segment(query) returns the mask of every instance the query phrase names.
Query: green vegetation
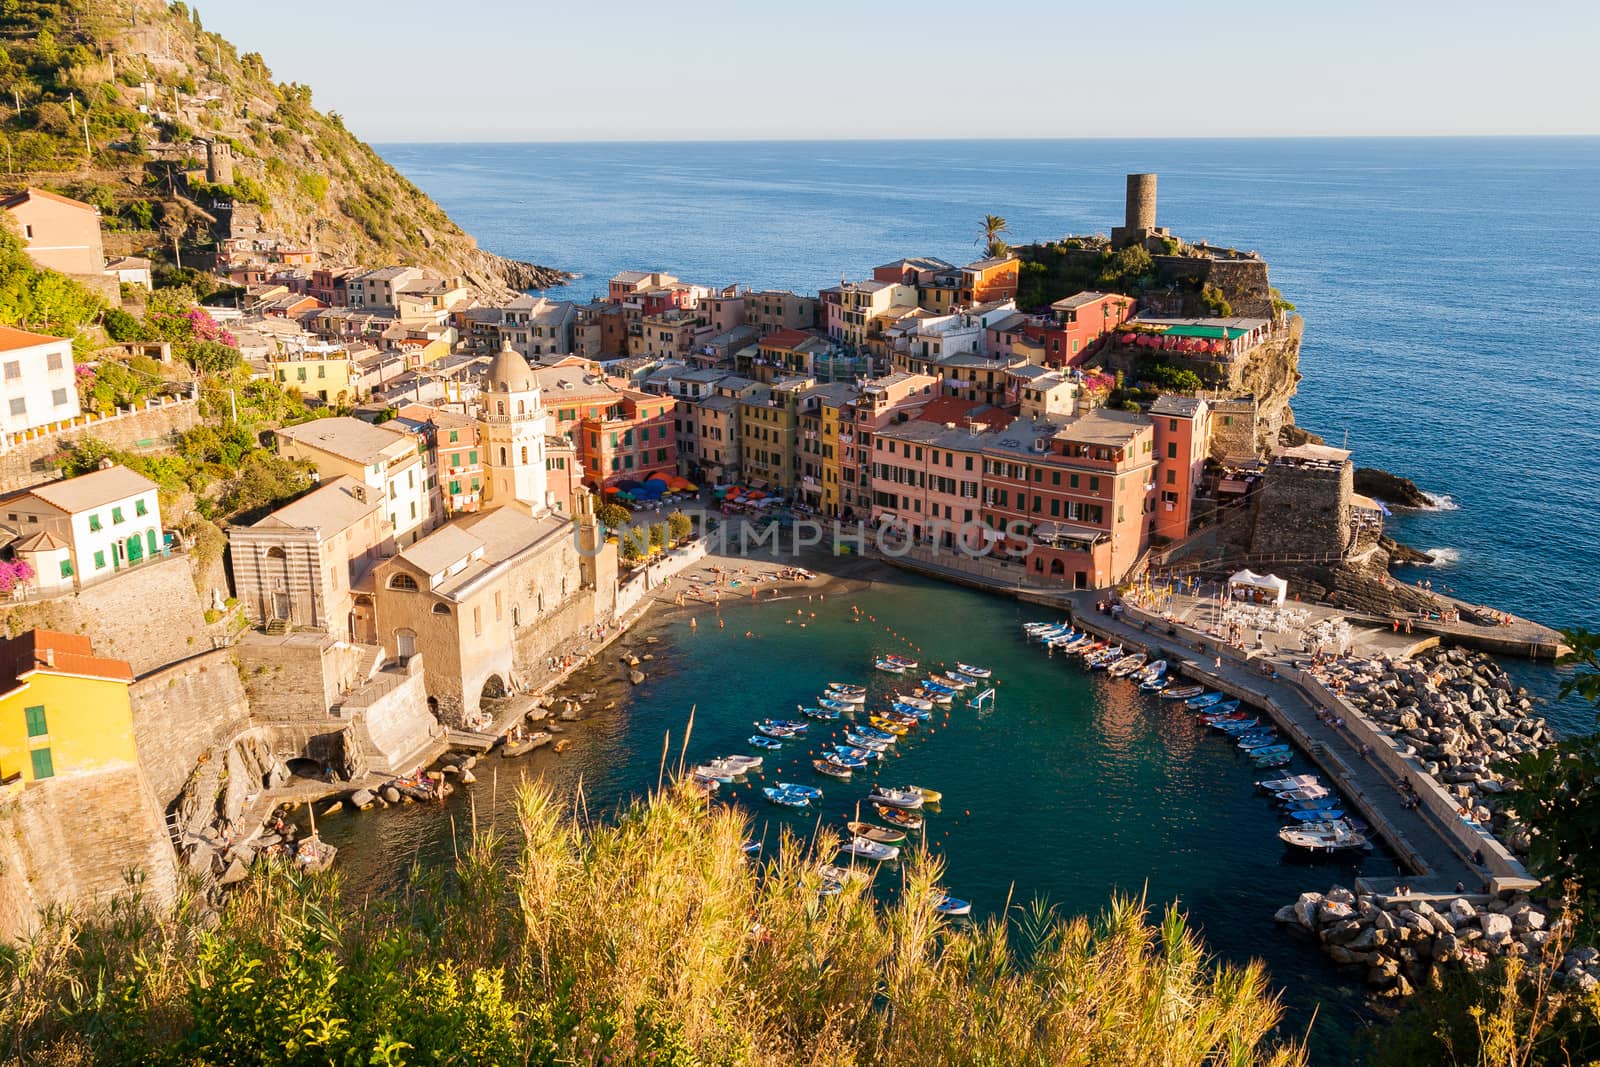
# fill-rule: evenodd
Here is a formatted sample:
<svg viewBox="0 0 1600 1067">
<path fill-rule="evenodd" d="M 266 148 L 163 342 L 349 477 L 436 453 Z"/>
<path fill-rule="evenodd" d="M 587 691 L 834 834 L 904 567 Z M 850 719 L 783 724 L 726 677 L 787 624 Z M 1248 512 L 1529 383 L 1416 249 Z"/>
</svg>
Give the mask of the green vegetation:
<svg viewBox="0 0 1600 1067">
<path fill-rule="evenodd" d="M 598 522 L 609 530 L 616 530 L 628 525 L 631 520 L 631 514 L 627 508 L 619 504 L 608 501 L 598 505 L 595 509 L 595 515 Z"/>
<path fill-rule="evenodd" d="M 1022 261 L 1019 277 L 1018 306 L 1024 308 L 1038 308 L 1076 292 L 1093 289 L 1134 295 L 1156 284 L 1154 260 L 1142 246 L 1130 246 L 1114 251 L 1105 246 L 1091 252 L 1078 239 L 1044 245 L 1030 245 L 1015 249 Z"/>
<path fill-rule="evenodd" d="M 19 994 L 0 1002 L 0 1054 L 33 1063 L 178 1064 L 743 1065 L 762 1067 L 869 1065 L 1291 1065 L 1305 1062 L 1299 1047 L 1272 1043 L 1280 1012 L 1261 968 L 1217 965 L 1175 909 L 1150 924 L 1140 902 L 1118 898 L 1098 919 L 1060 919 L 1039 904 L 1005 919 L 958 927 L 932 910 L 941 864 L 923 855 L 907 862 L 894 902 L 880 905 L 863 882 L 819 899 L 816 854 L 830 854 L 837 837 L 823 830 L 815 854 L 788 835 L 755 867 L 740 852 L 751 827 L 748 815 L 677 788 L 632 805 L 610 822 L 567 811 L 544 785 L 520 786 L 515 841 L 487 833 L 463 849 L 455 875 L 417 870 L 396 900 L 342 897 L 335 877 L 260 872 L 235 893 L 213 926 L 189 902 L 162 916 L 128 900 L 92 923 L 54 915 L 32 940 L 0 958 L 0 983 Z"/>
<path fill-rule="evenodd" d="M 674 511 L 668 515 L 667 520 L 669 535 L 674 542 L 684 541 L 693 533 L 693 523 L 691 519 L 680 511 Z"/>
<path fill-rule="evenodd" d="M 1210 316 L 1226 318 L 1233 316 L 1233 310 L 1231 304 L 1218 287 L 1210 283 L 1205 283 L 1202 288 L 1200 294 L 1200 302 Z"/>
<path fill-rule="evenodd" d="M 1138 381 L 1154 384 L 1162 391 L 1171 392 L 1193 393 L 1202 389 L 1204 384 L 1200 377 L 1191 370 L 1176 367 L 1149 356 L 1144 356 L 1141 360 L 1135 376 Z"/>
<path fill-rule="evenodd" d="M 993 258 L 1006 255 L 1009 251 L 1009 247 L 1000 235 L 1009 233 L 1006 219 L 1001 216 L 989 214 L 985 216 L 982 228 L 982 241 L 985 247 L 987 257 Z"/>
<path fill-rule="evenodd" d="M 23 250 L 24 244 L 7 218 L 0 218 L 0 325 L 10 325 L 54 336 L 71 337 L 77 345 L 81 331 L 92 324 L 100 315 L 103 305 L 97 295 L 64 275 L 34 267 Z"/>
<path fill-rule="evenodd" d="M 1519 786 L 1510 797 L 1510 810 L 1532 829 L 1529 869 L 1563 892 L 1562 915 L 1542 953 L 1528 959 L 1496 958 L 1485 971 L 1448 973 L 1436 987 L 1421 990 L 1392 1026 L 1372 1038 L 1379 1067 L 1405 1067 L 1417 1063 L 1477 1064 L 1483 1067 L 1552 1067 L 1600 1061 L 1600 990 L 1585 992 L 1552 988 L 1550 972 L 1574 941 L 1592 944 L 1600 928 L 1600 735 L 1590 731 L 1500 767 Z M 1600 633 L 1577 628 L 1563 634 L 1573 653 L 1563 661 L 1578 668 L 1563 686 L 1562 697 L 1577 695 L 1600 710 Z"/>
</svg>

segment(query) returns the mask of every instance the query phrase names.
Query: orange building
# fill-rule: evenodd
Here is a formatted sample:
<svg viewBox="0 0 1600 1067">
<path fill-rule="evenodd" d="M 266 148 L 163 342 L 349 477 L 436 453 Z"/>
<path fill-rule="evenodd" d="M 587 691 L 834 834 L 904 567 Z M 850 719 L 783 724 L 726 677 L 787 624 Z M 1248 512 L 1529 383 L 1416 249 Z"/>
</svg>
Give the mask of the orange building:
<svg viewBox="0 0 1600 1067">
<path fill-rule="evenodd" d="M 627 480 L 642 482 L 657 474 L 667 478 L 677 473 L 678 449 L 672 414 L 676 404 L 675 398 L 644 393 L 629 388 L 619 380 L 607 378 L 596 364 L 578 357 L 566 357 L 550 367 L 534 367 L 553 435 L 571 435 L 584 481 L 596 490 Z"/>
<path fill-rule="evenodd" d="M 1155 480 L 1157 495 L 1153 532 L 1156 536 L 1175 541 L 1187 536 L 1194 519 L 1194 506 L 1210 445 L 1210 408 L 1203 398 L 1163 394 L 1151 407 L 1150 415 L 1154 430 L 1157 465 Z"/>
<path fill-rule="evenodd" d="M 961 269 L 960 303 L 965 306 L 1014 299 L 1018 291 L 1020 264 L 1016 257 L 1008 254 L 970 263 Z"/>
</svg>

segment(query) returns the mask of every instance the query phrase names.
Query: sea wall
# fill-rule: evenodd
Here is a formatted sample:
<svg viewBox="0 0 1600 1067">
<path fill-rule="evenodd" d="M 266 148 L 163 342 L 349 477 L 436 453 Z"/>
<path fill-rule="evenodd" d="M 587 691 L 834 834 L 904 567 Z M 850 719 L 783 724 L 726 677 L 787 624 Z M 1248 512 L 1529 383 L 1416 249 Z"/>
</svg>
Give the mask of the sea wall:
<svg viewBox="0 0 1600 1067">
<path fill-rule="evenodd" d="M 227 648 L 205 652 L 139 677 L 130 690 L 136 746 L 152 789 L 164 811 L 176 799 L 197 763 L 207 751 L 223 745 L 250 725 L 250 709 L 237 665 Z"/>
</svg>

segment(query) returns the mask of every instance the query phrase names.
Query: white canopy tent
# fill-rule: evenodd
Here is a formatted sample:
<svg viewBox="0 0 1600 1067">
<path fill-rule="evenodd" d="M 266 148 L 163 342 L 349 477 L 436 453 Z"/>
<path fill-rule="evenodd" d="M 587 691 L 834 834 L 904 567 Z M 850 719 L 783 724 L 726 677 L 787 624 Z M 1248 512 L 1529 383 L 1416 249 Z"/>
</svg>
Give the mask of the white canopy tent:
<svg viewBox="0 0 1600 1067">
<path fill-rule="evenodd" d="M 1280 606 L 1284 604 L 1288 589 L 1287 581 L 1274 575 L 1261 575 L 1245 569 L 1232 575 L 1228 581 L 1230 593 L 1234 598 Z"/>
</svg>

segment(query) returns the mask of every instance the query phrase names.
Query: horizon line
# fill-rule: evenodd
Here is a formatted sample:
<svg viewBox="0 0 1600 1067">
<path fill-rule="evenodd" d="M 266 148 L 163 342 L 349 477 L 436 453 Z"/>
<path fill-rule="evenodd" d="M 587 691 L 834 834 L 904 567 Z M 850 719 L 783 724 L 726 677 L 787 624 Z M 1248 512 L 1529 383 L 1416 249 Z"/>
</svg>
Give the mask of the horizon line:
<svg viewBox="0 0 1600 1067">
<path fill-rule="evenodd" d="M 902 144 L 1127 142 L 1132 143 L 1171 142 L 1215 143 L 1245 141 L 1327 142 L 1332 141 L 1459 141 L 1600 140 L 1600 132 L 1544 132 L 1540 133 L 1326 134 L 1249 134 L 1222 136 L 1164 135 L 1138 136 L 1132 135 L 938 138 L 853 136 L 772 138 L 764 137 L 562 138 L 426 139 L 394 139 L 376 135 L 366 138 L 370 143 L 400 145 L 526 145 L 530 144 L 595 145 L 732 144 L 851 144 L 898 143 Z"/>
</svg>

